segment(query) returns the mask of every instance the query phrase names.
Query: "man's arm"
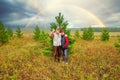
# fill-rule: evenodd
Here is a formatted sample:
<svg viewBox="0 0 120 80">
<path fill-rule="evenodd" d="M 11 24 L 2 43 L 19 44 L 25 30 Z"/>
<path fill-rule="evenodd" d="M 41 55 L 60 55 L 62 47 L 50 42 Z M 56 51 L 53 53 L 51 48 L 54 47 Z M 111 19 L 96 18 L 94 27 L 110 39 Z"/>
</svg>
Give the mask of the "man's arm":
<svg viewBox="0 0 120 80">
<path fill-rule="evenodd" d="M 53 38 L 54 36 L 54 28 L 53 31 L 48 35 Z"/>
<path fill-rule="evenodd" d="M 49 36 L 53 38 L 54 37 L 54 33 L 52 31 L 49 35 L 51 35 Z"/>
</svg>

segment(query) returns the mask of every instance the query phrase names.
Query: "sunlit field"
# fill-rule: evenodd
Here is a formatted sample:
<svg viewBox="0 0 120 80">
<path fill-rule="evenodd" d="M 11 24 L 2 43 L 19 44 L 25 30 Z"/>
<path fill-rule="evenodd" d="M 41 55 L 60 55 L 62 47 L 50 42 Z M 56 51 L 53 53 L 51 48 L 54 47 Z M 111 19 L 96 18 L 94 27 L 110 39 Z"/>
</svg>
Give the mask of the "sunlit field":
<svg viewBox="0 0 120 80">
<path fill-rule="evenodd" d="M 113 42 L 117 42 L 117 37 L 111 37 L 119 35 L 119 33 L 109 33 L 113 36 L 110 37 L 110 41 L 106 42 L 102 42 L 99 38 L 95 38 L 95 40 L 91 41 L 86 41 L 79 38 L 80 39 L 76 39 L 72 49 L 72 54 L 69 55 L 69 63 L 68 65 L 63 62 L 64 61 L 58 62 L 54 62 L 53 57 L 51 57 L 43 56 L 43 52 L 42 47 L 44 47 L 42 43 L 35 41 L 32 37 L 33 34 L 31 33 L 24 33 L 24 37 L 20 39 L 16 38 L 11 39 L 9 43 L 4 45 L 1 47 L 0 48 L 0 80 L 119 80 L 120 78 L 120 54 L 116 49 L 113 44 L 115 43 Z M 95 35 L 99 36 L 100 33 L 95 33 Z"/>
</svg>

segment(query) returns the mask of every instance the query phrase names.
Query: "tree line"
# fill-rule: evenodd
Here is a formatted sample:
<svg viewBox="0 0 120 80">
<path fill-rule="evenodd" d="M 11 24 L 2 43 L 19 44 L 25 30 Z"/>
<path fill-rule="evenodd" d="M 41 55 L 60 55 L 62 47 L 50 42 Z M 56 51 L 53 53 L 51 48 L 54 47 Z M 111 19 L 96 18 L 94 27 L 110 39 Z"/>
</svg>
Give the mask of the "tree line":
<svg viewBox="0 0 120 80">
<path fill-rule="evenodd" d="M 106 27 L 109 32 L 120 32 L 120 28 L 118 27 Z M 93 32 L 100 32 L 104 29 L 101 27 L 93 27 L 91 28 L 95 31 Z M 81 28 L 81 32 L 82 31 L 87 28 Z"/>
</svg>

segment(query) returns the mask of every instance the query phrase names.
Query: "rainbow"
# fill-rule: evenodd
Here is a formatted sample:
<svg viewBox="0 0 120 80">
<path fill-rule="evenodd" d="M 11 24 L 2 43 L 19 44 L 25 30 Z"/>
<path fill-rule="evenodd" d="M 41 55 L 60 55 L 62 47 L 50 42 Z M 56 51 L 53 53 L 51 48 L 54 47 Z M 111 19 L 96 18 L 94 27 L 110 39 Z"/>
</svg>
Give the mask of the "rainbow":
<svg viewBox="0 0 120 80">
<path fill-rule="evenodd" d="M 89 16 L 93 19 L 97 21 L 99 23 L 100 27 L 106 27 L 106 26 L 102 20 L 96 15 L 89 11 L 81 7 L 74 5 L 70 5 L 68 6 L 72 8 L 73 7 L 77 9 L 82 11 L 82 12 L 87 14 L 87 16 Z"/>
<path fill-rule="evenodd" d="M 99 0 L 94 0 L 96 4 L 101 6 L 102 9 L 107 11 L 109 15 L 110 14 L 114 14 L 114 12 L 106 6 L 98 1 Z M 114 17 L 118 17 L 119 18 L 118 22 L 120 23 L 120 18 L 116 15 L 114 15 Z"/>
<path fill-rule="evenodd" d="M 79 10 L 82 11 L 82 12 L 88 14 L 85 16 L 89 16 L 97 22 L 98 22 L 98 24 L 102 27 L 106 27 L 106 26 L 102 20 L 96 15 L 89 11 L 79 6 L 75 5 L 58 5 L 60 6 L 56 5 L 60 8 L 63 7 L 67 8 L 65 7 L 70 8 L 72 8 L 70 9 L 74 8 Z M 39 13 L 35 16 L 32 16 L 34 17 L 30 19 L 28 23 L 27 23 L 25 27 L 27 27 L 34 22 L 37 17 L 37 15 L 38 17 L 40 13 L 38 12 Z M 49 10 L 56 10 L 56 7 L 54 7 L 55 5 L 51 6 L 50 5 Z"/>
</svg>

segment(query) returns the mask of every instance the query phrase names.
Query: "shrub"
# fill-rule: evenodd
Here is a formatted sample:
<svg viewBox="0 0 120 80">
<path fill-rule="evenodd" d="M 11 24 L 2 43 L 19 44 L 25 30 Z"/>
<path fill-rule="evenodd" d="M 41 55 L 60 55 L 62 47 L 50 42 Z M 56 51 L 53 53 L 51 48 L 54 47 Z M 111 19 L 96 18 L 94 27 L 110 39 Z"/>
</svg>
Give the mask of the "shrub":
<svg viewBox="0 0 120 80">
<path fill-rule="evenodd" d="M 16 35 L 18 38 L 22 38 L 23 36 L 23 34 L 19 26 L 16 30 Z"/>
<path fill-rule="evenodd" d="M 118 42 L 114 43 L 115 48 L 120 52 L 120 36 L 118 36 Z"/>
<path fill-rule="evenodd" d="M 34 33 L 33 37 L 36 41 L 40 40 L 40 36 L 41 32 L 39 27 L 37 26 L 36 25 L 35 30 L 33 33 Z"/>
<path fill-rule="evenodd" d="M 11 28 L 7 28 L 7 34 L 9 38 L 13 37 L 13 30 Z"/>
<path fill-rule="evenodd" d="M 103 29 L 101 36 L 101 40 L 104 41 L 109 41 L 109 31 L 107 29 Z"/>
<path fill-rule="evenodd" d="M 2 22 L 0 22 L 0 44 L 3 44 L 8 42 L 9 41 L 7 33 L 7 31 L 6 31 Z"/>
<path fill-rule="evenodd" d="M 83 31 L 82 38 L 85 40 L 93 40 L 94 38 L 94 32 L 92 28 L 90 26 L 89 28 L 85 28 Z"/>
</svg>

